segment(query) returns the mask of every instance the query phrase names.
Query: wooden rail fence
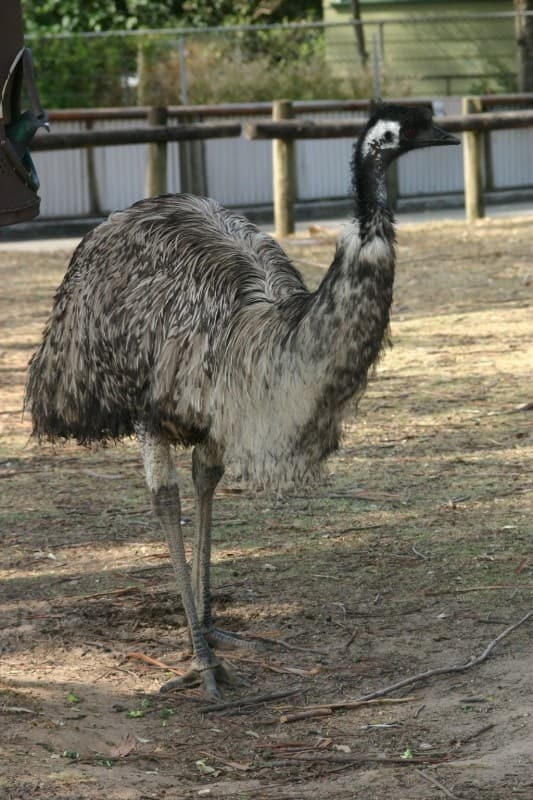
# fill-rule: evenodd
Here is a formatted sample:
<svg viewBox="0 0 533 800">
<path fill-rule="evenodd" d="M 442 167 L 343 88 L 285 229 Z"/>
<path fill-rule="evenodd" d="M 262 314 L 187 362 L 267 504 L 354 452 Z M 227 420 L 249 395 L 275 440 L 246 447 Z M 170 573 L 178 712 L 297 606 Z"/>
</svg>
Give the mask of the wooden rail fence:
<svg viewBox="0 0 533 800">
<path fill-rule="evenodd" d="M 482 172 L 482 136 L 492 131 L 533 127 L 533 110 L 498 112 L 478 112 L 483 106 L 480 98 L 463 98 L 463 114 L 438 117 L 439 125 L 449 132 L 465 133 L 463 150 L 465 207 L 467 221 L 471 222 L 484 216 Z M 293 142 L 299 139 L 343 138 L 358 136 L 364 128 L 365 120 L 339 121 L 318 123 L 288 119 L 291 110 L 285 106 L 286 119 L 279 121 L 248 123 L 244 131 L 246 137 L 252 140 L 267 139 Z M 295 187 L 288 185 L 274 193 L 276 229 L 276 235 L 282 236 L 294 232 L 292 208 L 287 212 L 287 198 L 295 195 Z M 290 161 L 294 156 L 294 150 L 277 148 L 274 152 L 275 157 L 285 162 L 276 167 L 275 174 L 284 174 L 286 183 L 294 171 Z M 533 104 L 533 95 L 529 100 Z"/>
<path fill-rule="evenodd" d="M 42 134 L 33 139 L 31 150 L 38 151 L 86 148 L 88 153 L 89 180 L 95 171 L 91 168 L 93 147 L 138 144 L 149 144 L 146 179 L 147 196 L 166 192 L 166 176 L 167 142 L 180 142 L 180 162 L 185 180 L 182 190 L 200 193 L 205 185 L 204 161 L 201 143 L 205 139 L 239 137 L 243 126 L 236 122 L 204 122 L 204 118 L 219 118 L 231 115 L 252 116 L 271 114 L 273 119 L 246 123 L 243 134 L 250 140 L 273 140 L 274 212 L 276 235 L 285 236 L 294 232 L 294 206 L 296 198 L 295 142 L 300 139 L 345 138 L 357 137 L 366 124 L 365 118 L 316 122 L 296 118 L 302 114 L 323 111 L 351 110 L 361 112 L 369 110 L 369 101 L 326 101 L 294 102 L 283 100 L 272 103 L 250 103 L 213 106 L 172 106 L 163 108 L 77 109 L 57 111 L 50 113 L 51 121 L 84 121 L 87 129 L 79 132 Z M 462 115 L 438 117 L 439 124 L 446 130 L 465 134 L 463 151 L 465 206 L 467 220 L 472 221 L 484 216 L 483 171 L 487 171 L 484 155 L 490 145 L 489 135 L 492 131 L 533 127 L 533 94 L 508 94 L 504 95 L 468 97 L 462 99 Z M 146 119 L 149 127 L 117 130 L 93 130 L 94 121 L 112 119 Z M 526 106 L 522 111 L 485 111 L 504 105 Z M 429 104 L 428 99 L 411 99 L 402 103 Z M 93 205 L 98 205 L 97 186 L 92 186 Z M 172 119 L 180 120 L 172 125 Z"/>
</svg>

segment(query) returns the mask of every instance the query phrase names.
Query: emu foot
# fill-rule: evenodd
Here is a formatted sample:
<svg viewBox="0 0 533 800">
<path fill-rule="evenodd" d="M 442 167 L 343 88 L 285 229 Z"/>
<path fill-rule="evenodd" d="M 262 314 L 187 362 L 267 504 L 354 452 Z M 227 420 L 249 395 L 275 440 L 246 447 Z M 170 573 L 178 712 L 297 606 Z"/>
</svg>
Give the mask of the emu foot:
<svg viewBox="0 0 533 800">
<path fill-rule="evenodd" d="M 206 630 L 204 634 L 207 642 L 216 649 L 244 649 L 256 652 L 264 652 L 272 649 L 275 643 L 259 638 L 246 638 L 236 633 L 225 631 L 211 625 Z"/>
<path fill-rule="evenodd" d="M 204 659 L 193 657 L 190 668 L 186 673 L 170 680 L 161 686 L 159 692 L 164 693 L 176 690 L 181 690 L 197 686 L 203 686 L 206 697 L 210 700 L 219 700 L 221 695 L 218 684 L 224 684 L 230 686 L 240 686 L 241 680 L 235 675 L 218 659 L 211 654 L 210 658 Z"/>
</svg>

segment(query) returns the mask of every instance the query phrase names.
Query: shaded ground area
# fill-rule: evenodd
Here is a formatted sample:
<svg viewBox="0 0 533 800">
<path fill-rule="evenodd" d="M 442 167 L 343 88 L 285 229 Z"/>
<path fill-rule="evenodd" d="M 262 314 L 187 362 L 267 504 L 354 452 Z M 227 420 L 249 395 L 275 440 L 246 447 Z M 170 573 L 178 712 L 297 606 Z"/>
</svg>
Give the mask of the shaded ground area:
<svg viewBox="0 0 533 800">
<path fill-rule="evenodd" d="M 229 660 L 251 685 L 227 692 L 227 700 L 295 689 L 291 697 L 209 713 L 197 691 L 158 697 L 157 688 L 171 673 L 139 659 L 147 656 L 180 671 L 188 659 L 185 619 L 175 592 L 167 552 L 149 508 L 136 446 L 132 442 L 98 451 L 36 445 L 28 441 L 29 423 L 19 414 L 26 364 L 38 341 L 68 254 L 0 253 L 0 487 L 1 511 L 0 794 L 3 798 L 121 800 L 206 797 L 275 800 L 306 798 L 445 798 L 497 800 L 533 796 L 532 654 L 531 620 L 502 641 L 487 660 L 473 670 L 433 678 L 390 696 L 398 702 L 335 710 L 294 722 L 283 718 L 317 705 L 345 702 L 421 671 L 467 661 L 531 608 L 532 575 L 527 494 L 531 476 L 531 287 L 533 280 L 533 233 L 530 220 L 513 219 L 465 227 L 461 222 L 401 228 L 392 331 L 395 347 L 385 355 L 323 483 L 309 494 L 284 498 L 256 497 L 226 477 L 216 503 L 214 584 L 217 616 L 226 628 L 283 640 L 289 645 L 261 654 L 228 653 Z M 318 230 L 289 244 L 290 252 L 312 284 L 319 280 L 334 248 L 326 232 Z M 191 531 L 192 493 L 189 452 L 178 452 L 186 530 Z"/>
</svg>

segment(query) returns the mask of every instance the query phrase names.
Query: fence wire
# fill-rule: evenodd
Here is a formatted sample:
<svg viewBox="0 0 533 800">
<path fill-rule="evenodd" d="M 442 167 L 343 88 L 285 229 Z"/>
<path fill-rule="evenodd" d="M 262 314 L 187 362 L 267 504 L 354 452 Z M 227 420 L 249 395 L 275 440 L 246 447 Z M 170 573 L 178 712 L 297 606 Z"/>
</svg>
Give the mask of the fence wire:
<svg viewBox="0 0 533 800">
<path fill-rule="evenodd" d="M 370 97 L 378 76 L 382 94 L 392 96 L 457 94 L 517 91 L 515 24 L 514 13 L 370 19 L 361 24 L 363 38 L 355 36 L 355 23 L 313 23 L 278 25 L 229 26 L 220 28 L 163 30 L 147 32 L 132 31 L 29 37 L 44 103 L 49 108 L 162 104 L 248 102 L 287 97 L 295 99 L 314 99 Z M 380 74 L 371 73 L 373 59 Z M 371 59 L 373 41 L 376 51 Z"/>
</svg>

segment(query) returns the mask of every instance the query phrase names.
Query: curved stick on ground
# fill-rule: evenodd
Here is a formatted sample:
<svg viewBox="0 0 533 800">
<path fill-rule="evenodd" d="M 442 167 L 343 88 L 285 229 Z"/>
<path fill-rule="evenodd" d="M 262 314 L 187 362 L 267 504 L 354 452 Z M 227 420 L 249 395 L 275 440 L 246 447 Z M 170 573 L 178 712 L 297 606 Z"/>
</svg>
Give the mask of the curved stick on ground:
<svg viewBox="0 0 533 800">
<path fill-rule="evenodd" d="M 306 706 L 306 712 L 315 711 L 319 712 L 325 709 L 336 710 L 345 710 L 358 707 L 398 690 L 435 676 L 445 674 L 462 672 L 477 666 L 486 660 L 497 645 L 505 638 L 530 619 L 533 615 L 533 608 L 517 622 L 507 628 L 488 644 L 484 651 L 478 656 L 471 659 L 463 664 L 437 668 L 413 675 L 379 690 L 372 692 L 350 701 L 342 701 L 335 703 Z"/>
</svg>

